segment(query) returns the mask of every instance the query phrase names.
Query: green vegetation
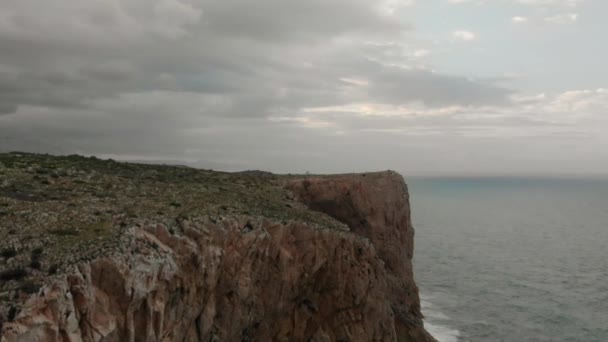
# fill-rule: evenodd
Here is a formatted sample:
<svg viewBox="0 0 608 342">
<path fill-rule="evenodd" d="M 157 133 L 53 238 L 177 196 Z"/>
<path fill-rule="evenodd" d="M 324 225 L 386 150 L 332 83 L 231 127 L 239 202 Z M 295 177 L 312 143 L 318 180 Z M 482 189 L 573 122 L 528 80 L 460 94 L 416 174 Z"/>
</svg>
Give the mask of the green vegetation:
<svg viewBox="0 0 608 342">
<path fill-rule="evenodd" d="M 32 250 L 31 255 L 30 268 L 39 270 L 41 268 L 41 264 L 40 260 L 43 252 L 43 248 L 39 247 Z"/>
<path fill-rule="evenodd" d="M 27 294 L 32 294 L 38 292 L 40 288 L 40 285 L 31 280 L 26 280 L 28 281 L 24 281 L 20 286 L 19 289 Z"/>
<path fill-rule="evenodd" d="M 0 274 L 0 280 L 6 281 L 23 279 L 27 275 L 27 271 L 23 268 L 19 267 L 17 268 L 13 268 L 1 271 Z"/>
<path fill-rule="evenodd" d="M 48 232 L 51 234 L 61 236 L 75 236 L 79 235 L 78 231 L 74 229 L 55 229 Z"/>
<path fill-rule="evenodd" d="M 147 223 L 164 224 L 172 235 L 182 231 L 178 226 L 183 219 L 212 218 L 237 216 L 264 217 L 280 222 L 297 221 L 328 228 L 345 229 L 342 225 L 323 214 L 311 212 L 301 205 L 295 204 L 281 184 L 285 177 L 258 171 L 229 173 L 175 166 L 126 163 L 74 155 L 56 156 L 15 152 L 0 155 L 0 250 L 3 260 L 0 265 L 0 293 L 12 290 L 32 291 L 50 275 L 59 274 L 71 266 L 117 250 L 120 237 L 129 228 Z"/>
<path fill-rule="evenodd" d="M 10 248 L 6 248 L 1 251 L 0 254 L 3 258 L 8 259 L 16 256 L 17 255 L 17 251 L 12 247 L 8 247 Z"/>
</svg>

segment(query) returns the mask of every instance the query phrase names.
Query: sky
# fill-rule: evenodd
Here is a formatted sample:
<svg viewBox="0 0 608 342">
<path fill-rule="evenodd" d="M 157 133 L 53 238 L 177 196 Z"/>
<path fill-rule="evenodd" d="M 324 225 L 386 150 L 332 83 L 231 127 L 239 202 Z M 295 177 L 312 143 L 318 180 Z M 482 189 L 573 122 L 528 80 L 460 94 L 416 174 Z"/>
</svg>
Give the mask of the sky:
<svg viewBox="0 0 608 342">
<path fill-rule="evenodd" d="M 605 42 L 607 2 L 599 0 L 254 0 L 1 0 L 0 5 L 0 152 L 13 150 L 59 154 L 83 154 L 112 159 L 176 163 L 228 171 L 259 169 L 285 173 L 309 172 L 318 173 L 355 172 L 392 169 L 410 175 L 603 175 L 608 167 L 608 65 L 608 46 Z"/>
</svg>

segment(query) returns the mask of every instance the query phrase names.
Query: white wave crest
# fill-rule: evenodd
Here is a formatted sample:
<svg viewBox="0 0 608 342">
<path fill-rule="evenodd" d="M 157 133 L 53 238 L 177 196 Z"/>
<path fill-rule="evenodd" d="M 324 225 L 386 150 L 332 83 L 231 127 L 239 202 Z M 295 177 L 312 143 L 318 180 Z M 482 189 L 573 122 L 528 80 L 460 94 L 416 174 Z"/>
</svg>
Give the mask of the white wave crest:
<svg viewBox="0 0 608 342">
<path fill-rule="evenodd" d="M 432 324 L 425 320 L 425 329 L 439 342 L 458 342 L 460 333 L 458 330 L 445 326 Z"/>
<path fill-rule="evenodd" d="M 425 316 L 424 325 L 426 330 L 439 342 L 458 342 L 459 340 L 460 332 L 456 329 L 452 328 L 447 325 L 450 319 L 446 314 L 436 309 L 430 301 L 433 296 L 425 296 L 421 295 L 421 306 L 423 313 Z"/>
</svg>

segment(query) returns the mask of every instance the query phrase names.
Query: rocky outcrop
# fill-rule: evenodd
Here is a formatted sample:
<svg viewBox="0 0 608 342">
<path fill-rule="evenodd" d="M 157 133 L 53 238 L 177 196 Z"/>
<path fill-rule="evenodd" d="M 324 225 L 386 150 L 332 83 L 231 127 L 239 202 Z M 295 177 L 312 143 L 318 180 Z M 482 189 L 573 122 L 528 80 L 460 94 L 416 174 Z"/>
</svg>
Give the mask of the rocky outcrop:
<svg viewBox="0 0 608 342">
<path fill-rule="evenodd" d="M 368 239 L 376 249 L 378 257 L 383 261 L 386 270 L 387 298 L 394 313 L 394 321 L 398 339 L 405 341 L 422 341 L 429 340 L 429 336 L 423 329 L 418 290 L 413 277 L 412 263 L 414 244 L 414 231 L 411 221 L 408 189 L 401 175 L 394 172 L 374 173 L 332 176 L 330 177 L 314 177 L 288 182 L 287 187 L 293 191 L 297 200 L 307 204 L 310 209 L 323 212 L 348 225 L 353 233 Z"/>
<path fill-rule="evenodd" d="M 342 231 L 296 221 L 279 221 L 261 217 L 246 216 L 186 218 L 180 220 L 178 230 L 168 229 L 165 225 L 146 222 L 128 229 L 121 237 L 120 250 L 112 254 L 79 264 L 67 275 L 58 277 L 26 301 L 21 311 L 12 322 L 4 324 L 2 335 L 6 341 L 434 341 L 423 329 L 416 286 L 412 274 L 413 231 L 410 220 L 407 190 L 401 177 L 394 173 L 323 177 L 287 178 L 280 180 L 292 192 L 295 199 L 348 225 L 351 231 Z"/>
</svg>

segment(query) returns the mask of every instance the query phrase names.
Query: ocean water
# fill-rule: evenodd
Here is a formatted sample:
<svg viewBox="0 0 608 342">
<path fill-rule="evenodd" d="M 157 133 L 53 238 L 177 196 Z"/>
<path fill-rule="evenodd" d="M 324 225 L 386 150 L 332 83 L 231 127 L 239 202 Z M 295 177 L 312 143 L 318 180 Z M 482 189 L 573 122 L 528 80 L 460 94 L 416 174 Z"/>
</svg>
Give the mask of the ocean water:
<svg viewBox="0 0 608 342">
<path fill-rule="evenodd" d="M 422 308 L 427 329 L 441 342 L 469 341 L 608 341 L 608 180 L 522 179 L 494 178 L 464 179 L 415 179 L 408 179 L 416 234 L 414 262 L 416 280 L 420 290 Z"/>
</svg>

